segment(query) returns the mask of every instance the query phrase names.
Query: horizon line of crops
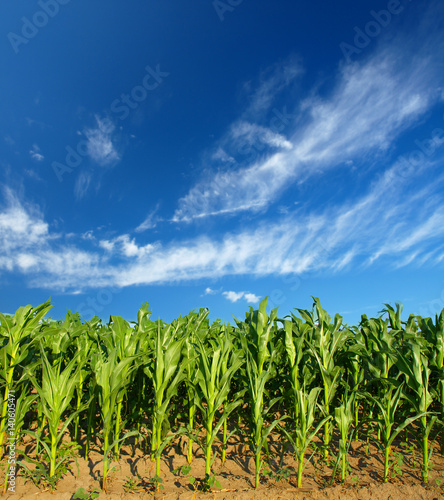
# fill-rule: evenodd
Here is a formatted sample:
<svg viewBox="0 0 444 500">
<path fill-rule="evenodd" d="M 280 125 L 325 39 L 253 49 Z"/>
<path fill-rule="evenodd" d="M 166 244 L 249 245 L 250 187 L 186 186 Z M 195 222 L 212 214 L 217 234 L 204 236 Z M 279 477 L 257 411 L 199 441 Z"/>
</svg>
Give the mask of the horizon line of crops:
<svg viewBox="0 0 444 500">
<path fill-rule="evenodd" d="M 112 315 L 106 325 L 97 317 L 83 322 L 77 313 L 68 312 L 64 320 L 55 321 L 44 318 L 52 307 L 49 301 L 34 308 L 29 305 L 18 309 L 14 315 L 0 315 L 0 445 L 5 456 L 9 391 L 16 393 L 15 434 L 18 444 L 27 435 L 33 439 L 34 459 L 25 456 L 19 464 L 25 472 L 30 464 L 45 464 L 47 481 L 52 488 L 66 469 L 67 462 L 77 447 L 87 459 L 93 447 L 99 447 L 102 455 L 102 488 L 106 491 L 111 462 L 119 459 L 121 446 L 126 442 L 141 449 L 155 462 L 154 488 L 161 486 L 161 459 L 164 449 L 180 439 L 188 464 L 192 462 L 198 447 L 203 451 L 206 464 L 203 486 L 208 489 L 215 484 L 213 464 L 217 453 L 224 463 L 229 441 L 241 437 L 249 441 L 254 467 L 255 487 L 259 486 L 261 476 L 273 454 L 282 457 L 289 450 L 297 461 L 296 482 L 301 487 L 305 466 L 316 452 L 323 461 L 334 460 L 333 481 L 339 468 L 341 481 L 346 481 L 351 442 L 356 438 L 376 444 L 383 455 L 383 481 L 387 482 L 397 467 L 392 451 L 395 442 L 414 422 L 422 457 L 421 480 L 427 484 L 431 466 L 432 440 L 439 438 L 444 452 L 444 310 L 433 319 L 410 315 L 406 321 L 401 320 L 402 306 L 396 303 L 396 309 L 387 304 L 377 319 L 362 315 L 358 326 L 345 326 L 339 313 L 332 318 L 322 307 L 318 298 L 314 297 L 312 311 L 297 309 L 289 316 L 280 319 L 276 308 L 267 313 L 267 297 L 255 310 L 251 306 L 243 321 L 235 319 L 235 325 L 208 322 L 208 308 L 192 312 L 169 323 L 152 319 L 147 302 L 139 310 L 136 323 Z M 270 433 L 279 436 L 278 451 L 270 449 Z M 339 439 L 337 447 L 332 441 L 335 432 Z"/>
</svg>

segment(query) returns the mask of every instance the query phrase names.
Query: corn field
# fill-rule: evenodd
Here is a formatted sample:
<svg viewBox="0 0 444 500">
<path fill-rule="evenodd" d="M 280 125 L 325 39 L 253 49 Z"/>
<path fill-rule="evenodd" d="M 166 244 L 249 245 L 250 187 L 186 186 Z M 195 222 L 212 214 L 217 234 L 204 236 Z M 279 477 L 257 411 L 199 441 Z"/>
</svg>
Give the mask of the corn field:
<svg viewBox="0 0 444 500">
<path fill-rule="evenodd" d="M 230 460 L 229 445 L 234 436 L 240 436 L 249 444 L 254 486 L 258 488 L 271 453 L 270 436 L 274 435 L 273 448 L 293 454 L 297 464 L 293 474 L 299 488 L 303 485 L 305 467 L 313 455 L 334 462 L 332 481 L 346 481 L 351 442 L 376 443 L 381 455 L 381 481 L 389 481 L 397 464 L 391 449 L 401 437 L 417 441 L 422 458 L 417 480 L 427 484 L 432 463 L 432 443 L 436 441 L 444 452 L 444 310 L 433 319 L 410 315 L 406 321 L 401 319 L 402 307 L 386 305 L 379 318 L 362 317 L 358 326 L 346 326 L 339 315 L 329 316 L 316 297 L 311 310 L 296 309 L 290 316 L 279 318 L 277 308 L 267 313 L 267 298 L 233 325 L 209 321 L 207 308 L 192 312 L 169 323 L 159 320 L 153 321 L 147 302 L 138 312 L 136 323 L 112 315 L 106 325 L 97 316 L 85 322 L 75 313 L 68 312 L 64 320 L 54 321 L 46 318 L 52 304 L 21 307 L 12 315 L 0 315 L 1 352 L 0 357 L 2 407 L 0 434 L 3 462 L 8 462 L 9 440 L 14 439 L 19 473 L 42 467 L 48 484 L 54 489 L 72 456 L 76 454 L 87 460 L 92 449 L 99 449 L 102 457 L 101 484 L 106 492 L 113 463 L 119 460 L 122 445 L 138 448 L 151 458 L 155 470 L 153 489 L 161 487 L 163 470 L 169 465 L 161 460 L 166 449 L 178 443 L 187 462 L 192 465 L 197 449 L 204 453 L 206 468 L 202 484 L 207 490 L 214 486 L 216 455 L 224 462 Z M 24 442 L 32 444 L 32 453 L 23 453 Z M 11 425 L 10 399 L 14 401 L 14 419 Z M 6 470 L 3 487 L 7 489 L 8 475 Z"/>
</svg>

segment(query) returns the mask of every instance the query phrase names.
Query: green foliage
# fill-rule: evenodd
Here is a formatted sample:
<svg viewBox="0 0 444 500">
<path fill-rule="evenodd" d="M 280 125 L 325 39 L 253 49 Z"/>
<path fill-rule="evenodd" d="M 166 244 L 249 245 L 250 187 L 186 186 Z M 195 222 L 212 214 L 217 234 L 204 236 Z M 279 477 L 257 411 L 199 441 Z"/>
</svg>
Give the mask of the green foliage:
<svg viewBox="0 0 444 500">
<path fill-rule="evenodd" d="M 52 304 L 21 307 L 13 316 L 0 315 L 0 443 L 9 454 L 11 440 L 18 443 L 28 434 L 35 451 L 18 461 L 25 477 L 41 487 L 54 488 L 80 453 L 86 460 L 91 446 L 98 446 L 103 458 L 102 488 L 106 490 L 112 459 L 119 460 L 122 442 L 145 451 L 156 464 L 149 488 L 155 492 L 163 488 L 163 451 L 180 440 L 187 463 L 191 463 L 198 444 L 204 452 L 206 463 L 205 478 L 191 475 L 191 465 L 184 465 L 173 472 L 186 478 L 195 490 L 211 491 L 221 487 L 217 477 L 220 458 L 223 464 L 232 437 L 249 441 L 255 466 L 255 487 L 264 477 L 277 481 L 291 480 L 295 474 L 300 488 L 307 463 L 315 457 L 317 467 L 333 466 L 332 483 L 340 471 L 340 481 L 357 481 L 350 473 L 349 459 L 353 443 L 363 431 L 381 449 L 384 482 L 399 476 L 407 465 L 415 469 L 414 450 L 421 451 L 421 481 L 440 481 L 431 474 L 433 441 L 439 436 L 444 451 L 444 310 L 433 319 L 411 315 L 403 321 L 401 304 L 387 304 L 377 319 L 364 316 L 356 327 L 343 326 L 341 315 L 330 316 L 314 296 L 312 311 L 300 309 L 280 320 L 275 309 L 267 310 L 267 297 L 234 326 L 208 321 L 208 309 L 194 311 L 169 323 L 159 320 L 153 322 L 147 302 L 139 309 L 135 323 L 113 315 L 107 324 L 96 317 L 86 322 L 70 310 L 62 321 L 44 319 Z M 140 477 L 128 477 L 124 489 L 129 493 L 144 487 Z M 297 461 L 297 471 L 285 465 L 285 452 L 290 449 Z M 79 489 L 72 498 L 97 498 L 97 492 Z M 279 465 L 269 463 L 272 456 L 281 456 Z"/>
<path fill-rule="evenodd" d="M 98 490 L 94 490 L 90 492 L 88 492 L 83 488 L 78 488 L 72 497 L 72 500 L 95 500 L 100 496 L 100 492 Z"/>
</svg>

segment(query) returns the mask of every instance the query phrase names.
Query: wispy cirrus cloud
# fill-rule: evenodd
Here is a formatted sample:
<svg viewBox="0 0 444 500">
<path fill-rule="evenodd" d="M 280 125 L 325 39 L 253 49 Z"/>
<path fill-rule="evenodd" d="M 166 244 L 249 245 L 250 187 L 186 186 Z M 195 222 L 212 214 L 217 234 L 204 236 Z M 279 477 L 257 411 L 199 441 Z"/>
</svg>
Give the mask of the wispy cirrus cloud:
<svg viewBox="0 0 444 500">
<path fill-rule="evenodd" d="M 136 227 L 135 232 L 140 233 L 144 232 L 148 230 L 153 229 L 155 228 L 160 219 L 157 215 L 157 213 L 159 209 L 159 204 L 157 204 L 155 208 L 150 212 L 148 214 L 144 220 L 140 225 Z"/>
<path fill-rule="evenodd" d="M 314 94 L 289 107 L 293 114 L 285 114 L 286 127 L 276 128 L 265 118 L 273 105 L 272 88 L 279 88 L 278 79 L 255 94 L 246 108 L 208 155 L 212 165 L 218 165 L 208 177 L 194 185 L 180 201 L 174 216 L 175 221 L 188 221 L 214 214 L 265 211 L 290 185 L 316 179 L 325 194 L 330 176 L 319 175 L 342 164 L 350 168 L 362 159 L 367 166 L 379 159 L 378 170 L 365 178 L 368 184 L 358 192 L 329 197 L 322 205 L 302 206 L 289 202 L 273 215 L 247 226 L 231 226 L 229 231 L 220 228 L 192 237 L 166 240 L 154 241 L 145 232 L 159 220 L 155 211 L 149 213 L 133 234 L 128 233 L 134 226 L 110 237 L 67 235 L 55 232 L 39 210 L 9 194 L 0 210 L 0 273 L 17 271 L 25 276 L 29 285 L 42 288 L 82 290 L 89 287 L 106 286 L 124 287 L 203 279 L 213 280 L 226 276 L 274 276 L 312 272 L 334 273 L 374 266 L 384 266 L 388 269 L 406 266 L 441 266 L 444 259 L 444 177 L 440 170 L 444 158 L 437 142 L 434 156 L 425 156 L 422 166 L 405 177 L 399 174 L 399 161 L 389 162 L 390 155 L 402 133 L 424 119 L 443 98 L 442 90 L 444 75 L 439 57 L 442 40 L 433 40 L 433 52 L 427 42 L 419 44 L 412 34 L 411 50 L 404 50 L 408 57 L 403 57 L 396 40 L 364 61 L 340 68 L 335 86 L 321 96 Z M 112 124 L 104 124 L 98 118 L 96 131 L 88 138 L 97 150 L 97 159 L 111 165 L 118 156 L 114 144 Z M 260 297 L 249 292 L 232 290 L 224 292 L 227 300 L 245 300 L 253 302 Z M 92 185 L 86 177 L 78 186 L 79 197 Z M 250 161 L 238 160 L 252 151 L 254 158 Z M 353 182 L 347 184 L 353 191 Z"/>
<path fill-rule="evenodd" d="M 77 200 L 82 199 L 88 192 L 93 185 L 98 191 L 100 187 L 100 179 L 103 174 L 103 170 L 94 169 L 94 166 L 109 167 L 113 166 L 121 159 L 115 145 L 117 138 L 115 132 L 115 126 L 112 120 L 106 117 L 95 116 L 96 127 L 84 128 L 83 132 L 77 131 L 78 135 L 86 138 L 86 140 L 82 139 L 77 146 L 77 152 L 71 148 L 73 158 L 77 158 L 76 168 L 82 163 L 82 159 L 78 151 L 81 151 L 83 155 L 88 157 L 91 161 L 91 165 L 83 165 L 83 169 L 78 172 L 74 186 L 74 194 Z M 64 171 L 72 172 L 73 166 L 66 167 L 62 165 L 63 170 L 58 174 L 61 181 Z"/>
<path fill-rule="evenodd" d="M 401 135 L 442 100 L 443 66 L 438 54 L 444 49 L 443 40 L 435 28 L 425 35 L 426 27 L 421 24 L 417 33 L 410 33 L 410 40 L 400 37 L 388 45 L 381 45 L 373 55 L 360 63 L 344 65 L 338 70 L 336 85 L 327 97 L 313 95 L 293 105 L 298 113 L 292 113 L 285 128 L 285 134 L 265 121 L 254 123 L 246 119 L 247 112 L 231 126 L 227 134 L 216 147 L 220 159 L 229 158 L 230 162 L 213 161 L 213 173 L 193 186 L 180 201 L 172 219 L 177 222 L 224 214 L 234 214 L 247 211 L 257 212 L 265 209 L 276 200 L 294 183 L 302 183 L 322 172 L 364 158 L 373 160 L 389 157 L 389 153 Z M 270 104 L 271 93 L 264 92 L 267 98 L 255 97 L 255 110 L 259 109 L 261 101 L 266 109 Z M 245 152 L 253 153 L 253 159 L 245 166 Z M 411 50 L 404 50 L 407 43 Z M 430 51 L 432 41 L 435 48 Z"/>
<path fill-rule="evenodd" d="M 113 141 L 113 135 L 115 131 L 115 124 L 108 118 L 100 118 L 97 114 L 95 117 L 96 123 L 95 127 L 85 129 L 84 134 L 87 139 L 87 147 L 88 153 L 92 160 L 101 166 L 107 166 L 113 164 L 119 160 L 120 158 Z"/>
<path fill-rule="evenodd" d="M 444 176 L 418 174 L 408 179 L 399 178 L 393 168 L 389 169 L 358 199 L 352 198 L 341 205 L 329 206 L 310 214 L 294 211 L 279 217 L 274 222 L 262 223 L 255 227 L 229 232 L 217 237 L 202 236 L 180 241 L 143 243 L 125 233 L 112 239 L 88 238 L 70 236 L 68 245 L 63 235 L 52 232 L 39 211 L 10 196 L 9 202 L 0 212 L 0 272 L 16 271 L 26 276 L 30 286 L 55 289 L 81 289 L 100 286 L 112 286 L 123 287 L 245 275 L 258 277 L 319 272 L 332 273 L 378 265 L 391 269 L 404 266 L 441 265 L 444 254 Z M 233 291 L 234 295 L 225 295 L 228 300 L 241 299 L 254 303 L 258 296 L 242 291 Z M 88 251 L 84 249 L 85 244 L 91 245 Z"/>
<path fill-rule="evenodd" d="M 243 88 L 243 97 L 245 96 L 248 103 L 243 113 L 242 119 L 249 120 L 261 117 L 266 113 L 273 104 L 278 95 L 299 81 L 304 72 L 303 66 L 300 60 L 294 54 L 270 66 L 261 72 L 257 82 L 249 81 L 244 83 Z"/>
<path fill-rule="evenodd" d="M 77 200 L 83 198 L 89 189 L 91 184 L 92 178 L 92 173 L 85 170 L 79 172 L 76 180 L 74 189 L 74 193 Z"/>
</svg>

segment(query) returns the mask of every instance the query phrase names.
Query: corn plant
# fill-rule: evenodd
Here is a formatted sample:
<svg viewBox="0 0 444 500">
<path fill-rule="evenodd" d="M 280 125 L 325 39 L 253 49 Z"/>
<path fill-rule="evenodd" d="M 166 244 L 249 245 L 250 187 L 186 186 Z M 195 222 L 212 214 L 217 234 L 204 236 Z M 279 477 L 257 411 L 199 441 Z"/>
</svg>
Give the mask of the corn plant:
<svg viewBox="0 0 444 500">
<path fill-rule="evenodd" d="M 366 358 L 366 350 L 364 340 L 361 332 L 355 327 L 351 327 L 350 330 L 353 333 L 348 338 L 346 343 L 344 361 L 345 370 L 348 376 L 346 381 L 347 387 L 351 387 L 352 392 L 355 393 L 361 388 L 359 387 L 366 385 L 364 361 Z M 359 438 L 358 433 L 360 425 L 359 416 L 360 401 L 356 396 L 354 399 L 354 435 L 355 439 Z"/>
<path fill-rule="evenodd" d="M 223 407 L 228 406 L 230 400 L 233 401 L 240 396 L 242 400 L 239 407 L 243 405 L 245 393 L 248 391 L 240 387 L 240 383 L 245 379 L 245 373 L 243 369 L 244 363 L 242 363 L 233 378 L 232 383 L 232 388 L 225 401 Z M 217 322 L 217 327 L 220 331 L 220 336 L 226 336 L 233 347 L 241 356 L 243 359 L 243 351 L 240 344 L 238 335 L 230 324 L 220 326 Z M 239 425 L 234 430 L 229 433 L 228 430 L 228 418 L 223 420 L 222 437 L 222 445 L 221 462 L 224 464 L 226 460 L 226 454 L 229 439 L 234 432 L 240 428 L 240 413 L 237 411 L 237 421 Z"/>
<path fill-rule="evenodd" d="M 1 346 L 0 351 L 1 369 L 0 374 L 4 382 L 4 392 L 0 420 L 0 447 L 3 453 L 3 445 L 5 433 L 8 399 L 10 390 L 14 388 L 14 373 L 18 365 L 26 360 L 29 355 L 29 348 L 34 335 L 40 327 L 40 322 L 46 314 L 53 307 L 48 301 L 35 308 L 30 305 L 24 307 L 20 307 L 12 317 L 7 317 L 0 313 L 0 324 Z"/>
<path fill-rule="evenodd" d="M 193 440 L 194 422 L 198 400 L 196 392 L 196 378 L 198 371 L 198 357 L 195 348 L 196 343 L 200 337 L 205 335 L 208 331 L 207 319 L 209 311 L 206 309 L 200 309 L 199 314 L 192 312 L 187 317 L 187 323 L 185 328 L 186 332 L 186 336 L 184 344 L 184 355 L 186 375 L 186 385 L 188 409 L 188 436 L 187 459 L 188 463 L 192 463 L 193 453 Z"/>
<path fill-rule="evenodd" d="M 299 318 L 292 315 L 292 321 L 284 320 L 285 345 L 286 359 L 287 364 L 290 369 L 290 374 L 289 374 L 291 386 L 294 390 L 298 390 L 304 381 L 307 386 L 314 380 L 315 374 L 307 368 L 307 350 L 306 341 L 309 340 L 308 336 L 311 331 L 310 325 L 304 322 Z M 312 373 L 312 380 L 307 384 L 310 373 Z M 296 409 L 297 415 L 299 413 Z"/>
<path fill-rule="evenodd" d="M 39 477 L 52 487 L 66 470 L 67 449 L 86 432 L 85 459 L 94 435 L 103 453 L 103 489 L 107 490 L 112 456 L 118 460 L 121 443 L 129 436 L 137 436 L 132 445 L 150 451 L 157 474 L 149 481 L 158 488 L 160 481 L 160 462 L 163 451 L 179 435 L 187 436 L 186 459 L 191 463 L 196 442 L 200 444 L 205 456 L 206 476 L 198 484 L 206 489 L 214 484 L 212 469 L 216 454 L 225 462 L 228 441 L 237 431 L 246 432 L 254 455 L 255 487 L 259 485 L 261 472 L 271 474 L 264 467 L 271 433 L 277 429 L 282 439 L 272 443 L 281 447 L 280 471 L 273 477 L 283 477 L 286 445 L 291 445 L 297 463 L 297 480 L 299 488 L 307 462 L 319 448 L 327 458 L 334 428 L 340 439 L 331 482 L 339 475 L 344 482 L 348 466 L 348 453 L 361 425 L 367 425 L 367 447 L 371 435 L 383 456 L 385 481 L 398 472 L 392 444 L 402 431 L 409 438 L 409 426 L 415 421 L 422 453 L 422 482 L 430 481 L 432 441 L 435 422 L 442 435 L 441 447 L 444 451 L 444 310 L 434 319 L 410 315 L 407 321 L 401 320 L 402 304 L 385 305 L 384 316 L 369 319 L 364 314 L 358 327 L 343 326 L 341 316 L 330 317 L 315 296 L 313 311 L 297 310 L 299 314 L 278 320 L 276 308 L 267 314 L 267 298 L 255 310 L 251 307 L 243 322 L 236 320 L 236 326 L 224 325 L 217 319 L 210 327 L 207 308 L 170 322 L 151 321 L 148 303 L 142 306 L 134 323 L 113 315 L 107 325 L 97 318 L 82 323 L 78 314 L 69 312 L 61 321 L 46 320 L 45 315 L 51 306 L 48 302 L 36 308 L 25 306 L 11 316 L 0 314 L 0 439 L 2 443 L 6 431 L 15 433 L 14 440 L 27 432 L 32 438 L 35 452 L 24 459 L 37 467 L 28 473 L 38 482 Z M 8 400 L 14 400 L 15 414 L 7 421 Z M 190 465 L 181 467 L 183 475 L 189 473 Z M 70 444 L 63 437 L 72 429 Z M 315 442 L 318 437 L 323 441 L 320 446 Z"/>
<path fill-rule="evenodd" d="M 140 362 L 140 357 L 135 356 L 125 358 L 119 361 L 118 353 L 118 349 L 114 348 L 112 351 L 106 354 L 99 348 L 93 356 L 91 364 L 97 386 L 98 396 L 98 400 L 102 423 L 103 439 L 102 443 L 103 459 L 103 475 L 102 488 L 105 492 L 107 488 L 107 481 L 109 470 L 109 455 L 113 447 L 128 437 L 136 434 L 138 431 L 131 431 L 120 437 L 122 426 L 121 421 L 118 429 L 112 424 L 117 418 L 116 414 L 117 402 L 122 391 L 126 389 L 130 381 L 128 375 L 139 366 L 136 362 Z M 114 429 L 114 440 L 113 437 L 113 427 Z"/>
<path fill-rule="evenodd" d="M 330 408 L 339 385 L 344 367 L 338 359 L 349 335 L 349 331 L 345 329 L 340 329 L 342 322 L 342 317 L 338 314 L 335 315 L 333 324 L 331 318 L 322 307 L 318 298 L 313 297 L 314 301 L 315 314 L 310 314 L 306 311 L 299 310 L 300 314 L 304 315 L 313 330 L 313 340 L 310 344 L 311 350 L 317 361 L 323 385 L 323 402 L 322 409 L 325 417 L 330 415 Z M 327 458 L 331 439 L 331 430 L 329 424 L 329 419 L 326 419 L 324 427 L 324 457 Z"/>
<path fill-rule="evenodd" d="M 412 343 L 408 342 L 405 346 L 406 353 L 399 351 L 396 354 L 398 367 L 405 376 L 406 380 L 406 384 L 410 391 L 405 393 L 405 397 L 409 400 L 415 412 L 422 415 L 420 419 L 420 426 L 421 446 L 423 458 L 422 471 L 422 479 L 424 483 L 428 483 L 428 477 L 432 447 L 429 451 L 429 437 L 433 426 L 437 419 L 437 415 L 431 414 L 429 419 L 429 408 L 433 402 L 433 398 L 429 391 L 429 378 L 431 371 L 429 367 L 427 358 L 422 351 L 421 347 L 418 342 Z"/>
<path fill-rule="evenodd" d="M 379 401 L 383 398 L 384 392 L 387 385 L 389 377 L 393 376 L 396 369 L 393 353 L 398 349 L 398 337 L 400 330 L 389 330 L 387 322 L 380 318 L 374 318 L 368 319 L 366 315 L 361 315 L 360 329 L 365 345 L 365 351 L 363 351 L 365 371 L 366 370 L 367 386 L 371 385 L 377 388 Z M 381 439 L 381 428 L 378 426 L 378 439 Z M 368 433 L 367 438 L 367 449 L 370 437 Z M 373 416 L 373 409 L 370 409 L 369 414 Z M 367 402 L 372 401 L 367 399 Z M 369 423 L 371 426 L 371 419 Z"/>
<path fill-rule="evenodd" d="M 362 315 L 360 327 L 366 348 L 366 365 L 370 374 L 374 380 L 378 380 L 383 379 L 387 380 L 391 374 L 391 369 L 395 363 L 395 360 L 391 354 L 396 351 L 398 345 L 397 338 L 397 331 L 389 331 L 387 322 L 380 318 L 374 318 L 368 319 L 366 315 Z"/>
<path fill-rule="evenodd" d="M 229 394 L 233 377 L 243 362 L 241 351 L 233 349 L 233 345 L 227 335 L 215 341 L 211 341 L 208 349 L 200 340 L 197 345 L 199 356 L 199 369 L 197 373 L 197 380 L 196 389 L 198 396 L 198 405 L 202 414 L 206 435 L 204 450 L 206 461 L 206 479 L 211 475 L 212 456 L 211 449 L 218 432 L 230 415 L 242 402 L 243 392 L 236 394 L 233 400 L 227 403 L 227 399 Z M 217 421 L 217 413 L 223 407 L 223 413 Z"/>
<path fill-rule="evenodd" d="M 133 359 L 142 353 L 140 348 L 143 342 L 143 338 L 144 332 L 140 329 L 133 329 L 123 318 L 116 316 L 111 316 L 109 335 L 105 338 L 105 344 L 110 351 L 116 350 L 118 362 L 128 359 Z M 134 368 L 130 362 L 122 366 L 121 376 L 126 380 L 126 384 L 121 386 L 117 394 L 115 416 L 115 429 L 114 434 L 115 438 L 114 451 L 115 460 L 119 458 L 119 450 L 121 441 L 118 439 L 120 431 L 122 427 L 122 406 L 128 389 L 133 381 Z M 139 323 L 144 315 L 148 313 L 148 304 L 146 303 L 139 312 Z"/>
<path fill-rule="evenodd" d="M 340 405 L 335 408 L 335 414 L 334 418 L 340 434 L 338 456 L 337 461 L 332 474 L 332 482 L 334 479 L 337 467 L 339 462 L 341 462 L 341 482 L 345 481 L 347 466 L 347 458 L 349 450 L 356 428 L 352 429 L 352 426 L 355 420 L 356 396 L 356 391 L 349 394 L 347 388 L 346 390 L 343 399 Z"/>
<path fill-rule="evenodd" d="M 380 418 L 376 420 L 376 425 L 380 431 L 381 443 L 377 440 L 375 441 L 377 445 L 382 451 L 384 455 L 384 470 L 383 481 L 387 483 L 389 476 L 389 472 L 394 463 L 390 461 L 391 450 L 392 444 L 401 431 L 417 419 L 422 417 L 423 413 L 409 418 L 402 418 L 403 422 L 395 427 L 397 420 L 397 412 L 399 404 L 403 395 L 403 389 L 404 383 L 393 379 L 384 383 L 383 397 L 376 397 L 371 394 L 367 393 L 367 397 L 373 400 L 380 412 Z"/>
<path fill-rule="evenodd" d="M 69 358 L 76 351 L 80 353 L 80 358 L 84 359 L 88 359 L 89 350 L 92 342 L 85 333 L 85 325 L 82 324 L 78 314 L 68 311 L 63 321 L 51 322 L 35 336 L 35 340 L 41 342 L 48 353 L 52 366 L 60 370 L 65 360 Z M 74 441 L 78 442 L 78 435 L 80 419 L 80 409 L 83 404 L 83 386 L 84 380 L 89 372 L 89 367 L 84 364 L 80 374 L 79 384 L 76 387 L 76 416 L 73 421 L 74 429 Z M 44 418 L 41 423 L 44 425 Z"/>
<path fill-rule="evenodd" d="M 151 450 L 152 458 L 156 457 L 156 477 L 160 478 L 160 457 L 165 446 L 173 439 L 174 435 L 167 436 L 164 428 L 169 429 L 168 413 L 171 399 L 176 395 L 180 384 L 186 376 L 185 369 L 181 366 L 182 354 L 182 349 L 185 339 L 183 332 L 183 327 L 186 321 L 182 318 L 169 325 L 164 324 L 161 320 L 157 321 L 157 333 L 154 338 L 153 355 L 144 369 L 154 388 L 153 415 Z"/>
<path fill-rule="evenodd" d="M 138 445 L 143 444 L 146 452 L 146 438 L 141 434 L 142 425 L 145 415 L 145 409 L 150 405 L 147 401 L 147 381 L 144 372 L 144 367 L 145 361 L 143 357 L 147 354 L 142 354 L 141 362 L 137 370 L 134 371 L 132 388 L 130 388 L 131 393 L 127 397 L 127 401 L 131 410 L 131 415 L 134 423 L 139 433 L 137 440 Z M 133 335 L 137 340 L 137 351 L 140 353 L 150 353 L 152 348 L 152 339 L 155 332 L 155 325 L 151 318 L 151 313 L 148 303 L 144 303 L 138 312 L 137 318 L 137 322 L 134 327 Z"/>
<path fill-rule="evenodd" d="M 84 401 L 84 387 L 87 386 L 88 380 L 91 372 L 89 365 L 84 365 L 83 369 L 81 370 L 79 383 L 76 389 L 76 400 L 75 407 L 77 412 L 77 416 L 74 420 L 74 430 L 73 437 L 76 442 L 79 442 L 80 414 L 80 409 L 82 408 Z M 75 337 L 75 348 L 82 358 L 83 357 L 89 359 L 92 348 L 93 349 L 94 345 L 93 341 L 85 334 Z"/>
<path fill-rule="evenodd" d="M 250 402 L 251 414 L 252 442 L 255 459 L 255 487 L 259 487 L 259 478 L 262 465 L 261 453 L 269 434 L 281 420 L 276 420 L 267 427 L 265 422 L 267 416 L 274 404 L 280 401 L 280 396 L 269 401 L 268 406 L 263 405 L 267 382 L 272 378 L 274 371 L 273 363 L 276 353 L 272 346 L 271 334 L 277 314 L 277 309 L 272 310 L 269 317 L 266 311 L 268 296 L 259 305 L 258 310 L 254 311 L 251 307 L 245 323 L 238 322 L 241 332 L 241 344 L 246 358 L 247 384 Z"/>
<path fill-rule="evenodd" d="M 62 369 L 58 364 L 54 367 L 48 358 L 43 346 L 41 346 L 42 372 L 42 381 L 40 385 L 33 373 L 28 369 L 26 369 L 26 375 L 36 389 L 39 397 L 39 402 L 47 422 L 50 439 L 50 446 L 42 439 L 41 444 L 47 453 L 50 461 L 50 469 L 49 476 L 54 477 L 56 470 L 63 460 L 57 463 L 57 449 L 68 426 L 76 416 L 81 409 L 70 413 L 63 422 L 63 416 L 70 405 L 75 391 L 80 379 L 80 372 L 86 360 L 81 358 L 79 354 L 74 355 L 70 361 Z M 29 434 L 39 439 L 38 435 L 28 430 Z"/>
<path fill-rule="evenodd" d="M 444 453 L 444 308 L 440 314 L 435 316 L 435 322 L 430 318 L 425 318 L 417 317 L 418 325 L 423 336 L 428 343 L 427 356 L 432 372 L 437 391 L 440 408 L 441 448 L 441 453 Z"/>
<path fill-rule="evenodd" d="M 81 403 L 83 396 L 81 392 L 81 387 L 86 385 L 86 397 L 90 402 L 87 409 L 86 426 L 85 457 L 88 459 L 92 437 L 96 435 L 96 407 L 99 395 L 97 383 L 90 361 L 87 365 L 87 373 L 81 372 L 81 380 L 79 388 L 77 392 L 77 408 Z M 100 319 L 96 316 L 84 323 L 85 329 L 82 336 L 76 339 L 76 344 L 77 351 L 81 352 L 91 360 L 96 358 L 101 345 L 99 332 L 103 327 Z"/>
<path fill-rule="evenodd" d="M 289 432 L 285 427 L 280 427 L 293 447 L 298 462 L 297 479 L 297 484 L 298 488 L 302 488 L 302 477 L 304 469 L 316 450 L 311 455 L 307 461 L 304 460 L 306 451 L 315 437 L 316 437 L 319 431 L 332 417 L 331 414 L 325 417 L 315 426 L 317 403 L 321 388 L 313 388 L 308 394 L 303 386 L 295 391 L 298 406 L 300 409 L 299 420 L 293 432 Z"/>
</svg>

